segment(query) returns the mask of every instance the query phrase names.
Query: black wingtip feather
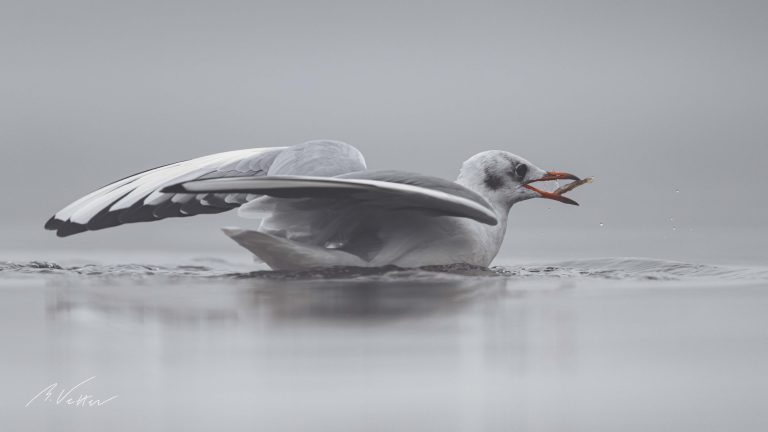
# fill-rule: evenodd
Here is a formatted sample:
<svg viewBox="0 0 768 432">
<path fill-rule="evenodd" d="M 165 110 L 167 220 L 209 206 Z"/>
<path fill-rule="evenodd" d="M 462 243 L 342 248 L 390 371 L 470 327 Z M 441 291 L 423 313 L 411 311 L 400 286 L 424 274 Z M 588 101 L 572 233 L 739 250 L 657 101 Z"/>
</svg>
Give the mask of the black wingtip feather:
<svg viewBox="0 0 768 432">
<path fill-rule="evenodd" d="M 173 217 L 178 217 L 180 214 L 181 203 L 175 203 L 169 200 L 164 202 L 157 206 L 153 210 L 153 214 L 157 219 L 161 219 Z"/>
<path fill-rule="evenodd" d="M 119 212 L 112 212 L 105 209 L 95 216 L 85 225 L 88 230 L 98 230 L 112 227 L 120 225 L 119 216 Z"/>
<path fill-rule="evenodd" d="M 120 211 L 118 218 L 120 224 L 154 221 L 158 218 L 153 214 L 154 206 L 147 206 L 142 204 L 143 200 L 139 200 L 138 202 L 132 205 L 132 206 Z"/>
<path fill-rule="evenodd" d="M 58 219 L 57 220 L 55 216 L 53 216 L 45 223 L 44 228 L 47 230 L 56 230 L 65 222 Z"/>
<path fill-rule="evenodd" d="M 177 184 L 176 184 L 164 187 L 160 192 L 165 193 L 190 193 L 184 188 L 184 184 L 183 183 L 179 183 Z"/>
<path fill-rule="evenodd" d="M 87 231 L 89 229 L 85 225 L 71 222 L 64 222 L 58 229 L 56 233 L 58 237 L 65 237 L 73 235 Z"/>
</svg>

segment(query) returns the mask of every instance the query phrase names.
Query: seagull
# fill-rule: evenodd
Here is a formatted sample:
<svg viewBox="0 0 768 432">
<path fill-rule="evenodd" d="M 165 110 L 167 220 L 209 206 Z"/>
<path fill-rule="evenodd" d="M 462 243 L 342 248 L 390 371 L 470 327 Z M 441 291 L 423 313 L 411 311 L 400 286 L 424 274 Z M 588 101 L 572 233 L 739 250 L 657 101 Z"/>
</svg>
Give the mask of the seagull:
<svg viewBox="0 0 768 432">
<path fill-rule="evenodd" d="M 299 270 L 338 266 L 377 267 L 391 265 L 409 268 L 460 263 L 488 267 L 499 251 L 505 235 L 510 208 L 516 203 L 534 198 L 546 198 L 573 205 L 578 203 L 560 194 L 545 191 L 532 186 L 536 182 L 580 179 L 573 174 L 543 170 L 522 158 L 506 151 L 494 150 L 478 153 L 464 162 L 455 181 L 409 172 L 390 170 L 368 170 L 363 155 L 355 147 L 340 141 L 316 140 L 288 147 L 257 148 L 225 152 L 170 164 L 135 174 L 102 187 L 66 206 L 47 221 L 44 228 L 55 231 L 61 237 L 132 223 L 223 212 L 237 208 L 240 216 L 257 220 L 258 229 L 223 228 L 224 233 L 274 270 Z"/>
</svg>

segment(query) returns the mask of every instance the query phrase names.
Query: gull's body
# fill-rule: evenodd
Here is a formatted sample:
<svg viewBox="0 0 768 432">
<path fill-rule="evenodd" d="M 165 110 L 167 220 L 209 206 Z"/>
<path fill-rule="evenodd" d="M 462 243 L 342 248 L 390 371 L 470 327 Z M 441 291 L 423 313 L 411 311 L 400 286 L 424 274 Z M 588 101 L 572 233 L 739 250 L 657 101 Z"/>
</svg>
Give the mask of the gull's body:
<svg viewBox="0 0 768 432">
<path fill-rule="evenodd" d="M 165 166 L 131 176 L 95 191 L 59 211 L 45 226 L 63 236 L 129 223 L 220 212 L 238 208 L 241 216 L 260 220 L 257 229 L 225 228 L 225 233 L 274 269 L 298 269 L 335 266 L 374 266 L 394 265 L 406 267 L 460 263 L 489 266 L 503 243 L 510 208 L 516 202 L 537 197 L 551 198 L 574 204 L 566 198 L 541 191 L 530 186 L 530 182 L 577 177 L 568 174 L 547 172 L 510 153 L 499 151 L 482 152 L 465 161 L 455 182 L 401 171 L 368 171 L 361 153 L 352 146 L 337 141 L 314 141 L 290 147 L 243 150 L 217 154 Z"/>
</svg>

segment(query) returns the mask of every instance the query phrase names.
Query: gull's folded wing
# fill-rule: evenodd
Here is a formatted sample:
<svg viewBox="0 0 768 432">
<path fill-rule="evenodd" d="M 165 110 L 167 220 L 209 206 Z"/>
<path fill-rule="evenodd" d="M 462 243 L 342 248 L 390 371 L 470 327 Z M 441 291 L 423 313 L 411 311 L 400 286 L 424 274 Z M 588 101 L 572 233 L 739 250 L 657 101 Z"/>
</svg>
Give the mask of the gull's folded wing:
<svg viewBox="0 0 768 432">
<path fill-rule="evenodd" d="M 182 217 L 208 213 L 220 213 L 239 206 L 248 200 L 247 194 L 215 194 L 207 193 L 178 195 L 159 191 L 165 186 L 188 180 L 214 177 L 266 175 L 271 164 L 283 148 L 256 148 L 215 154 L 159 167 L 133 175 L 105 186 L 79 199 L 56 213 L 45 225 L 45 229 L 57 231 L 58 236 L 63 237 L 90 230 L 96 230 L 128 223 L 150 221 L 173 217 Z"/>
<path fill-rule="evenodd" d="M 427 211 L 440 215 L 470 218 L 492 226 L 498 223 L 495 212 L 483 198 L 474 192 L 460 185 L 443 179 L 398 171 L 369 171 L 348 174 L 335 177 L 288 176 L 239 177 L 194 180 L 180 183 L 163 188 L 164 192 L 179 194 L 197 194 L 214 193 L 266 195 L 281 198 L 314 198 L 321 199 L 330 198 L 362 202 L 385 209 L 417 209 Z"/>
</svg>

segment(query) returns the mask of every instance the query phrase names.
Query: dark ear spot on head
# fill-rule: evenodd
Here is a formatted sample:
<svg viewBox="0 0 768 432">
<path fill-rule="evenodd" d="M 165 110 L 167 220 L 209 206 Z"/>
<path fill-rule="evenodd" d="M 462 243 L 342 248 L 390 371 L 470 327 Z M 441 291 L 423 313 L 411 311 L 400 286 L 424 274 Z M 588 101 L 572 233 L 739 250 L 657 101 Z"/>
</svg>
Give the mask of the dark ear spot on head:
<svg viewBox="0 0 768 432">
<path fill-rule="evenodd" d="M 492 190 L 496 190 L 502 187 L 504 180 L 501 176 L 492 173 L 488 170 L 485 170 L 485 175 L 484 182 L 487 187 Z"/>
</svg>

